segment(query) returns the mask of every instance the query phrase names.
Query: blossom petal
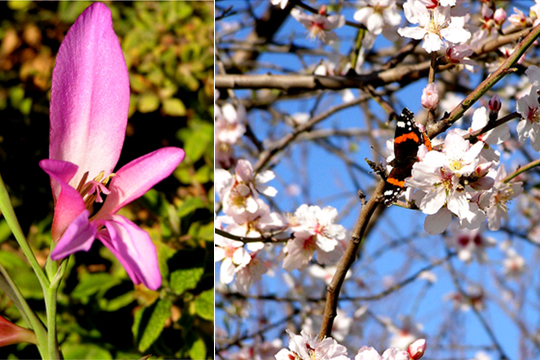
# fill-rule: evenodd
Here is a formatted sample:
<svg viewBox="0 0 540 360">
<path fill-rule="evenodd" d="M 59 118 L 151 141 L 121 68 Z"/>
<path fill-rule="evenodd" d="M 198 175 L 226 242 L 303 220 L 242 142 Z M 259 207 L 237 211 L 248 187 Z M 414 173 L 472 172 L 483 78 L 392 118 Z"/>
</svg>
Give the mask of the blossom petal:
<svg viewBox="0 0 540 360">
<path fill-rule="evenodd" d="M 112 27 L 111 12 L 104 4 L 97 2 L 88 7 L 78 18 L 67 34 L 60 47 L 53 73 L 52 82 L 50 112 L 50 135 L 49 158 L 68 161 L 80 167 L 70 185 L 76 187 L 84 172 L 89 171 L 89 178 L 92 179 L 104 170 L 107 177 L 117 164 L 124 139 L 128 113 L 130 92 L 127 68 L 118 39 Z"/>
<path fill-rule="evenodd" d="M 435 235 L 440 234 L 446 230 L 450 223 L 452 219 L 452 214 L 447 208 L 443 207 L 435 214 L 426 216 L 426 218 L 424 223 L 424 227 L 425 231 L 431 235 Z"/>
<path fill-rule="evenodd" d="M 78 217 L 85 209 L 84 201 L 78 191 L 68 184 L 77 171 L 77 166 L 71 163 L 63 161 L 46 159 L 39 162 L 39 166 L 51 177 L 51 182 L 53 189 L 53 193 L 55 200 L 55 210 L 52 227 L 52 237 L 54 241 L 58 241 L 64 232 L 74 219 Z"/>
<path fill-rule="evenodd" d="M 80 215 L 73 220 L 69 225 L 51 254 L 51 259 L 56 261 L 64 258 L 78 251 L 88 251 L 90 248 L 96 236 L 97 230 L 96 225 L 89 221 L 89 210 L 84 210 Z"/>
<path fill-rule="evenodd" d="M 402 36 L 403 37 L 413 38 L 414 39 L 419 40 L 423 39 L 426 34 L 426 30 L 420 27 L 403 27 L 405 28 L 400 28 L 397 30 L 398 34 Z"/>
<path fill-rule="evenodd" d="M 134 160 L 122 167 L 111 180 L 109 188 L 110 192 L 107 197 L 103 206 L 94 218 L 106 218 L 109 214 L 113 214 L 127 204 L 146 193 L 152 187 L 163 179 L 169 176 L 183 159 L 185 154 L 182 149 L 171 147 L 166 147 L 145 155 Z"/>
<path fill-rule="evenodd" d="M 156 249 L 150 237 L 147 232 L 141 229 L 135 224 L 122 216 L 118 215 L 112 215 L 107 219 L 99 220 L 97 223 L 107 228 L 98 232 L 97 236 L 104 244 L 117 258 L 123 266 L 130 277 L 135 284 L 143 283 L 148 288 L 152 290 L 157 290 L 161 285 L 161 275 L 159 267 Z"/>
</svg>

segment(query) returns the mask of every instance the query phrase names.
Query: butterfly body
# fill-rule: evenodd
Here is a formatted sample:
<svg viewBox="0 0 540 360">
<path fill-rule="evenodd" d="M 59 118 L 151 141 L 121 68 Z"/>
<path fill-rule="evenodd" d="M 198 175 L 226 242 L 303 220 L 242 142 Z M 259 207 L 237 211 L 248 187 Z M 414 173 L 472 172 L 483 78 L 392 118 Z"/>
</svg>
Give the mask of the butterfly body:
<svg viewBox="0 0 540 360">
<path fill-rule="evenodd" d="M 390 163 L 393 167 L 387 179 L 386 185 L 383 193 L 385 205 L 389 206 L 394 203 L 405 189 L 405 179 L 411 176 L 413 166 L 418 160 L 418 150 L 421 144 L 425 144 L 429 151 L 432 149 L 431 144 L 427 135 L 421 132 L 414 121 L 414 114 L 405 107 L 402 112 L 397 121 L 394 142 L 394 150 L 395 156 L 394 160 Z"/>
</svg>

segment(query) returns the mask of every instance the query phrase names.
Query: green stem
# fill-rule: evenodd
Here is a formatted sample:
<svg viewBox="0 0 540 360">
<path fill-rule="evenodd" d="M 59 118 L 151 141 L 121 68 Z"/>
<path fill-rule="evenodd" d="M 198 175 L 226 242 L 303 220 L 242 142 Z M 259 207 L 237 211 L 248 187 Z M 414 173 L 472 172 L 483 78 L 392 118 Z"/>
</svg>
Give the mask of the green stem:
<svg viewBox="0 0 540 360">
<path fill-rule="evenodd" d="M 69 258 L 65 259 L 67 260 L 62 261 L 51 282 L 46 295 L 47 318 L 49 359 L 61 359 L 57 337 L 56 319 L 57 309 L 57 292 L 62 279 L 66 271 Z"/>
<path fill-rule="evenodd" d="M 29 312 L 25 311 L 32 324 L 31 324 L 40 344 L 40 353 L 44 359 L 60 359 L 60 356 L 57 342 L 56 325 L 56 306 L 57 292 L 61 277 L 52 284 L 40 265 L 37 260 L 25 237 L 15 214 L 9 195 L 0 175 L 0 209 L 9 227 L 22 250 L 29 262 L 41 285 L 45 301 L 47 316 L 47 330 L 45 330 L 38 319 L 32 321 L 32 316 L 33 312 L 28 308 Z M 23 304 L 25 301 L 20 292 L 18 296 Z M 15 292 L 16 287 L 14 283 L 12 288 Z M 65 266 L 59 271 L 65 272 Z"/>
<path fill-rule="evenodd" d="M 57 300 L 57 294 L 58 286 L 53 287 L 55 288 L 50 288 L 46 295 L 45 299 L 47 311 L 47 317 L 48 339 L 47 343 L 48 345 L 48 359 L 60 359 L 60 355 L 58 347 L 57 336 L 56 320 Z"/>
<path fill-rule="evenodd" d="M 526 165 L 522 166 L 515 171 L 511 174 L 510 174 L 502 181 L 506 184 L 519 175 L 525 172 L 530 170 L 535 167 L 540 166 L 540 159 L 538 159 L 533 161 Z"/>
<path fill-rule="evenodd" d="M 49 286 L 49 281 L 43 270 L 37 260 L 26 239 L 15 214 L 9 195 L 0 175 L 0 209 L 7 223 L 24 254 L 28 260 L 41 285 L 44 293 Z"/>
<path fill-rule="evenodd" d="M 44 357 L 45 359 L 49 351 L 47 338 L 48 334 L 41 321 L 29 306 L 19 289 L 1 263 L 0 264 L 0 272 L 2 276 L 0 278 L 0 287 L 4 292 L 13 302 L 17 307 L 28 325 L 34 332 L 38 340 L 38 349 L 43 359 Z"/>
</svg>

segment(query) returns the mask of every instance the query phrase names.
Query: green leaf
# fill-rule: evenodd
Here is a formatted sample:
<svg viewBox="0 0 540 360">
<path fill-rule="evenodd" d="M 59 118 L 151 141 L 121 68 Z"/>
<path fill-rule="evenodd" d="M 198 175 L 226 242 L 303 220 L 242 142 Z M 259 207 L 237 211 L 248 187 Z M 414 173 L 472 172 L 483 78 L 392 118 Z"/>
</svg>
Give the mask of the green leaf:
<svg viewBox="0 0 540 360">
<path fill-rule="evenodd" d="M 77 285 L 73 291 L 71 295 L 74 299 L 81 299 L 86 298 L 96 293 L 100 292 L 104 292 L 121 282 L 120 280 L 114 277 L 107 273 L 95 273 L 93 274 L 86 274 L 82 275 L 80 281 Z"/>
<path fill-rule="evenodd" d="M 214 170 L 213 168 L 213 164 L 207 164 L 198 169 L 196 173 L 195 174 L 195 178 L 199 183 L 203 183 L 203 184 L 211 181 L 212 174 Z"/>
<path fill-rule="evenodd" d="M 32 5 L 31 2 L 9 0 L 8 3 L 8 7 L 12 10 L 24 10 L 28 9 Z"/>
<path fill-rule="evenodd" d="M 213 321 L 214 319 L 214 289 L 210 289 L 201 293 L 195 300 L 195 311 L 197 315 L 206 320 Z"/>
<path fill-rule="evenodd" d="M 188 215 L 193 213 L 196 210 L 205 207 L 203 202 L 202 201 L 199 197 L 193 197 L 186 199 L 178 209 L 177 211 L 178 215 L 178 217 L 182 218 Z"/>
<path fill-rule="evenodd" d="M 26 262 L 14 253 L 7 251 L 0 251 L 0 263 L 10 272 L 14 272 L 18 271 L 19 272 L 23 269 L 30 269 Z"/>
<path fill-rule="evenodd" d="M 137 311 L 135 315 L 135 321 L 133 327 L 134 333 L 136 337 L 138 345 L 138 350 L 142 352 L 146 351 L 159 336 L 163 330 L 166 320 L 171 316 L 171 301 L 164 299 L 159 299 L 150 306 L 142 310 Z"/>
<path fill-rule="evenodd" d="M 138 102 L 138 108 L 141 113 L 146 113 L 155 111 L 159 108 L 160 102 L 159 98 L 156 95 L 152 94 L 145 94 L 141 96 L 140 95 Z"/>
<path fill-rule="evenodd" d="M 176 270 L 171 273 L 170 286 L 177 294 L 181 294 L 188 290 L 196 288 L 197 284 L 201 278 L 204 272 L 204 267 L 198 267 L 200 268 L 182 269 Z"/>
<path fill-rule="evenodd" d="M 165 244 L 161 242 L 156 242 L 158 243 L 155 243 L 157 251 L 159 267 L 163 278 L 168 278 L 169 274 L 169 267 L 168 262 L 171 257 L 175 254 L 175 250 L 171 248 Z"/>
<path fill-rule="evenodd" d="M 192 180 L 192 176 L 190 170 L 190 168 L 187 162 L 182 162 L 178 168 L 174 171 L 174 176 L 181 182 L 185 184 L 190 184 Z"/>
<path fill-rule="evenodd" d="M 201 122 L 198 122 L 190 124 L 190 128 L 183 132 L 182 136 L 185 142 L 184 144 L 184 148 L 186 155 L 190 160 L 194 162 L 201 158 L 207 149 L 213 148 L 213 125 L 206 123 Z"/>
<path fill-rule="evenodd" d="M 112 359 L 112 357 L 109 351 L 97 345 L 93 344 L 79 344 L 67 343 L 62 346 L 62 351 L 65 359 L 101 359 L 105 360 Z"/>
<path fill-rule="evenodd" d="M 110 312 L 115 311 L 128 305 L 135 301 L 135 299 L 132 292 L 127 292 L 113 299 L 109 300 L 103 298 L 99 299 L 99 307 L 104 311 L 108 311 Z"/>
<path fill-rule="evenodd" d="M 198 237 L 203 240 L 212 242 L 214 239 L 214 232 L 215 232 L 213 223 L 210 223 L 203 225 L 199 228 Z"/>
<path fill-rule="evenodd" d="M 201 248 L 190 250 L 185 250 L 177 251 L 174 256 L 168 260 L 168 265 L 170 273 L 170 286 L 177 294 L 181 294 L 187 290 L 194 289 L 204 273 L 205 255 L 205 250 Z"/>
<path fill-rule="evenodd" d="M 163 101 L 163 109 L 166 114 L 172 116 L 185 116 L 186 114 L 186 108 L 184 104 L 180 99 L 174 98 L 170 98 Z"/>
<path fill-rule="evenodd" d="M 203 339 L 199 337 L 198 337 L 196 341 L 192 344 L 192 346 L 189 350 L 189 356 L 193 359 L 205 359 L 206 357 L 206 346 Z"/>
</svg>

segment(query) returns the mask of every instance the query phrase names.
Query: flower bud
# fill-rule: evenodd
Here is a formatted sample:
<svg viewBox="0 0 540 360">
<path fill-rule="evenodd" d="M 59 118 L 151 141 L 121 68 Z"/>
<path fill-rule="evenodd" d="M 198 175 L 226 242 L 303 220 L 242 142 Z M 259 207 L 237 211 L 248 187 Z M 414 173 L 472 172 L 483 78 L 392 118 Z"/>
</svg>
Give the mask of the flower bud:
<svg viewBox="0 0 540 360">
<path fill-rule="evenodd" d="M 327 14 L 327 9 L 326 5 L 322 5 L 318 12 L 320 16 L 321 15 L 326 16 Z"/>
<path fill-rule="evenodd" d="M 423 107 L 429 110 L 432 110 L 436 108 L 438 104 L 439 100 L 438 90 L 436 84 L 434 83 L 430 83 L 424 88 L 421 99 L 421 103 Z"/>
<path fill-rule="evenodd" d="M 507 15 L 504 9 L 502 8 L 498 8 L 495 12 L 493 16 L 493 18 L 498 29 L 499 27 L 499 30 L 507 17 Z"/>
<path fill-rule="evenodd" d="M 495 112 L 499 112 L 500 108 L 501 110 L 501 105 L 502 105 L 500 97 L 496 94 L 490 99 L 488 106 L 489 110 Z"/>
<path fill-rule="evenodd" d="M 412 360 L 417 360 L 421 358 L 423 356 L 426 349 L 426 343 L 425 339 L 419 339 L 414 342 L 409 346 L 407 352 L 408 350 L 409 355 Z"/>
<path fill-rule="evenodd" d="M 485 162 L 480 164 L 475 170 L 476 175 L 480 178 L 486 176 L 491 168 L 493 167 L 493 162 L 489 161 L 491 162 Z"/>
<path fill-rule="evenodd" d="M 498 112 L 500 111 L 502 103 L 500 98 L 496 93 L 490 100 L 488 104 L 489 112 L 489 119 L 490 121 L 494 121 L 496 120 L 498 116 Z"/>
<path fill-rule="evenodd" d="M 19 326 L 12 323 L 6 319 L 0 316 L 0 347 L 14 344 L 23 343 L 29 343 L 38 344 L 37 339 L 33 331 Z"/>
</svg>

